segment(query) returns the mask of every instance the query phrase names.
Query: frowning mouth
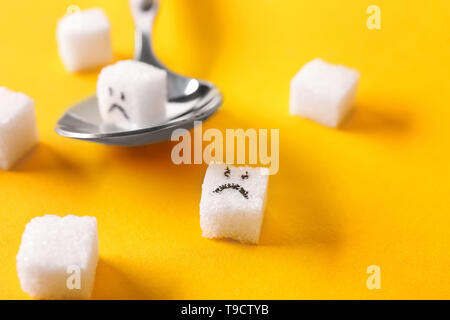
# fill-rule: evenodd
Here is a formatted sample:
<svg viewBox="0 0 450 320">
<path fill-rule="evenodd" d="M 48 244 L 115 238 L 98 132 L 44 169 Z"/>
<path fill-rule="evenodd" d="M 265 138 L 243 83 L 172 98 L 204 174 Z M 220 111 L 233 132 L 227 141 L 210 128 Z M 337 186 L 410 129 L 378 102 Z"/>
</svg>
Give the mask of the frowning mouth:
<svg viewBox="0 0 450 320">
<path fill-rule="evenodd" d="M 112 104 L 108 111 L 110 113 L 114 111 L 116 109 L 120 111 L 127 120 L 129 120 L 129 117 L 124 108 L 117 104 Z"/>
<path fill-rule="evenodd" d="M 226 184 L 220 185 L 220 186 L 216 188 L 213 192 L 216 193 L 220 193 L 225 190 L 227 189 L 231 189 L 236 190 L 240 193 L 241 193 L 244 198 L 247 199 L 248 199 L 248 191 L 238 184 L 232 183 L 228 183 Z"/>
</svg>

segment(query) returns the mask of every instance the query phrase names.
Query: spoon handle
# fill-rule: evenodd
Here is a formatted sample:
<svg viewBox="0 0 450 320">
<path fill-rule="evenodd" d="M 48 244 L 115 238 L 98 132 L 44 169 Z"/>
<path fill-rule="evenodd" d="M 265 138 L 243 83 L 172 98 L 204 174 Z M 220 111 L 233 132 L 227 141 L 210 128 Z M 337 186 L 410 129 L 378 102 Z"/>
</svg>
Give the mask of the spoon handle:
<svg viewBox="0 0 450 320">
<path fill-rule="evenodd" d="M 135 24 L 136 31 L 135 32 L 135 59 L 164 69 L 164 67 L 161 62 L 157 58 L 152 48 L 152 32 L 154 21 L 156 17 L 159 5 L 159 0 L 130 0 L 130 5 Z"/>
<path fill-rule="evenodd" d="M 153 26 L 157 13 L 159 5 L 159 0 L 130 0 L 131 9 L 135 23 L 136 30 L 135 33 L 135 60 L 141 61 L 167 71 L 167 77 L 168 97 L 170 101 L 177 101 L 181 99 L 186 99 L 186 96 L 197 90 L 200 85 L 198 80 L 182 76 L 172 71 L 163 64 L 157 57 L 152 46 L 152 32 Z"/>
</svg>

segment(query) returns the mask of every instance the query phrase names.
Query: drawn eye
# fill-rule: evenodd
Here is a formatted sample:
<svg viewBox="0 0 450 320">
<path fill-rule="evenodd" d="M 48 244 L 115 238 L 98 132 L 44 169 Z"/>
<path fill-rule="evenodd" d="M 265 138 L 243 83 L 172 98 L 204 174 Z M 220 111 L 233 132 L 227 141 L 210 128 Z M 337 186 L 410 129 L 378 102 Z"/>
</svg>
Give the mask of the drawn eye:
<svg viewBox="0 0 450 320">
<path fill-rule="evenodd" d="M 246 171 L 245 175 L 241 175 L 242 180 L 245 180 L 249 178 L 248 172 Z"/>
<path fill-rule="evenodd" d="M 127 100 L 125 98 L 125 95 L 122 91 L 121 94 L 121 100 L 123 101 Z"/>
<path fill-rule="evenodd" d="M 107 89 L 109 89 L 109 95 L 112 96 L 113 96 L 113 90 L 111 87 Z"/>
<path fill-rule="evenodd" d="M 231 172 L 228 166 L 227 168 L 226 168 L 224 173 L 225 177 L 229 178 L 231 174 Z"/>
</svg>

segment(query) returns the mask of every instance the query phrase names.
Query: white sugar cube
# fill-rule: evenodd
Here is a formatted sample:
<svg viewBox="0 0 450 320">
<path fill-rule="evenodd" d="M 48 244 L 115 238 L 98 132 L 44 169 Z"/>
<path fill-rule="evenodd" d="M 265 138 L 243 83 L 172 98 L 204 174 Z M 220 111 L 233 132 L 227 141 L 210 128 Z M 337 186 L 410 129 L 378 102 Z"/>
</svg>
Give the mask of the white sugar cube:
<svg viewBox="0 0 450 320">
<path fill-rule="evenodd" d="M 166 89 L 167 75 L 166 71 L 142 62 L 126 60 L 104 68 L 101 72 L 98 79 L 97 92 L 98 101 L 101 115 L 105 124 L 111 124 L 124 129 L 136 129 L 148 127 L 162 123 L 166 118 Z"/>
<path fill-rule="evenodd" d="M 32 219 L 27 225 L 23 234 L 18 254 L 16 258 L 18 275 L 22 289 L 36 299 L 89 299 L 93 288 L 98 257 L 98 245 L 97 222 L 96 218 L 90 217 L 79 217 L 71 215 L 64 217 L 59 217 L 52 215 L 45 216 Z"/>
<path fill-rule="evenodd" d="M 219 164 L 210 164 L 206 172 L 202 188 L 202 195 L 200 205 L 200 224 L 204 237 L 209 238 L 228 238 L 240 241 L 244 243 L 258 244 L 260 233 L 264 215 L 268 182 L 268 168 L 235 167 Z"/>
<path fill-rule="evenodd" d="M 0 87 L 0 168 L 4 170 L 8 170 L 29 151 L 38 142 L 38 134 L 36 122 L 36 114 L 33 100 L 24 94 L 12 91 L 4 87 Z"/>
<path fill-rule="evenodd" d="M 110 23 L 103 10 L 96 8 L 80 11 L 76 11 L 63 17 L 58 23 L 57 32 L 57 37 L 59 54 L 67 70 L 74 72 L 83 70 L 107 64 L 111 62 L 113 57 L 112 50 L 110 30 Z"/>
<path fill-rule="evenodd" d="M 359 73 L 355 70 L 342 66 L 329 64 L 320 59 L 315 59 L 305 65 L 291 81 L 290 98 L 290 114 L 297 115 L 310 119 L 329 127 L 337 127 L 346 116 L 352 110 L 359 78 Z"/>
</svg>

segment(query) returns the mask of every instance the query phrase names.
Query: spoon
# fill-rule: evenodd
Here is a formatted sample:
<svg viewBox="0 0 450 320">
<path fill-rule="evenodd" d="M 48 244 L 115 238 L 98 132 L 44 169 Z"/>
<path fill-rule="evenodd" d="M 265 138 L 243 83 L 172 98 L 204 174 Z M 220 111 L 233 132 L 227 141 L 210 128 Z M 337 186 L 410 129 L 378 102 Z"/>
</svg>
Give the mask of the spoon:
<svg viewBox="0 0 450 320">
<path fill-rule="evenodd" d="M 111 145 L 134 146 L 150 144 L 170 139 L 173 131 L 180 128 L 191 130 L 194 126 L 194 122 L 204 121 L 214 114 L 223 102 L 222 94 L 212 83 L 182 76 L 171 71 L 160 62 L 154 53 L 151 39 L 152 27 L 157 13 L 159 0 L 130 0 L 131 11 L 135 22 L 135 60 L 147 63 L 167 71 L 167 101 L 166 105 L 168 117 L 166 122 L 147 128 L 142 128 L 126 131 L 114 126 L 105 126 L 100 115 L 96 94 L 68 109 L 58 122 L 55 129 L 58 134 L 65 137 Z"/>
</svg>

